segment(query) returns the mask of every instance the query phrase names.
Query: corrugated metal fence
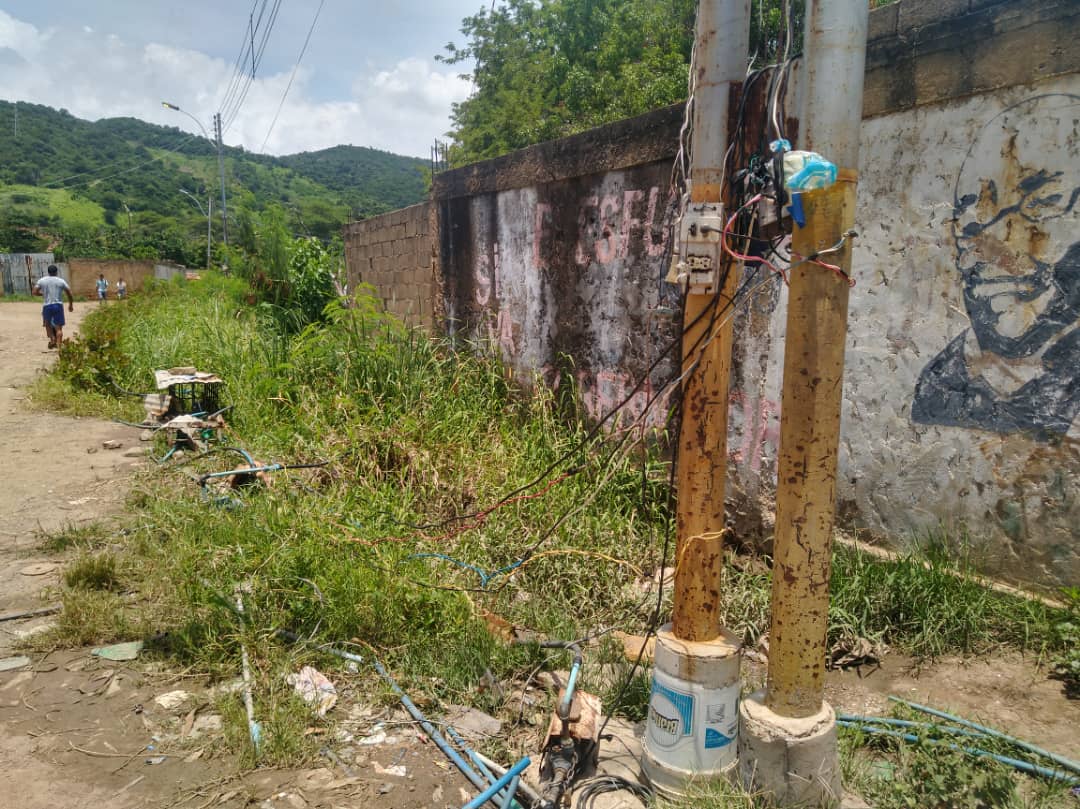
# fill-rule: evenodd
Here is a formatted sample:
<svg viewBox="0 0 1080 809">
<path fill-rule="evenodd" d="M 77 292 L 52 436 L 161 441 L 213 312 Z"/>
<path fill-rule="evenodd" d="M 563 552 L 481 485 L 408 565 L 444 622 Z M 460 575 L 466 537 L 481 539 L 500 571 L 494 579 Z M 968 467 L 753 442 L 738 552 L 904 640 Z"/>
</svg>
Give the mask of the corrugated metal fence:
<svg viewBox="0 0 1080 809">
<path fill-rule="evenodd" d="M 55 263 L 53 253 L 37 253 L 33 254 L 19 253 L 0 253 L 0 276 L 2 276 L 2 291 L 4 295 L 29 295 L 36 280 L 45 275 L 49 265 Z M 66 264 L 58 264 L 60 275 L 70 281 Z"/>
</svg>

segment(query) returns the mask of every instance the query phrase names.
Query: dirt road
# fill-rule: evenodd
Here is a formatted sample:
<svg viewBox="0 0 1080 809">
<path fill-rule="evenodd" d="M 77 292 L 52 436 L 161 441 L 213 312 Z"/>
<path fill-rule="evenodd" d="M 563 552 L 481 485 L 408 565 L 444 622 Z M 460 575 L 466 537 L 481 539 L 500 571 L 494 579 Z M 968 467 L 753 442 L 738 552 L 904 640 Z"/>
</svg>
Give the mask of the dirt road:
<svg viewBox="0 0 1080 809">
<path fill-rule="evenodd" d="M 40 305 L 33 303 L 0 303 L 0 465 L 4 481 L 0 494 L 0 614 L 42 606 L 39 593 L 57 582 L 59 567 L 56 560 L 40 554 L 40 535 L 71 525 L 81 525 L 102 518 L 121 503 L 125 494 L 124 480 L 138 460 L 125 456 L 125 451 L 138 443 L 136 431 L 113 423 L 30 412 L 24 405 L 26 386 L 55 360 L 56 351 L 48 351 L 40 319 Z M 45 618 L 36 621 L 0 625 L 0 658 L 7 653 L 17 632 L 26 632 L 49 620 Z M 73 334 L 85 313 L 97 304 L 81 303 L 68 316 L 67 335 Z M 103 441 L 119 441 L 123 446 L 117 450 L 104 450 Z"/>
</svg>

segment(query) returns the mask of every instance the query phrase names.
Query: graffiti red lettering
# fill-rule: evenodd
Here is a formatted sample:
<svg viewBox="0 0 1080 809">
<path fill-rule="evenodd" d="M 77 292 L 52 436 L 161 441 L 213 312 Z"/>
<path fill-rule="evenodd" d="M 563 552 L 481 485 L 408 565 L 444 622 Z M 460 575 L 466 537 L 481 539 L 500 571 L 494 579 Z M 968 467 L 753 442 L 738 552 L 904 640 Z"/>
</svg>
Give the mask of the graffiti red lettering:
<svg viewBox="0 0 1080 809">
<path fill-rule="evenodd" d="M 587 226 L 590 215 L 590 210 L 596 208 L 598 204 L 598 198 L 595 196 L 591 196 L 582 201 L 579 207 L 578 220 L 578 238 L 575 250 L 575 261 L 580 266 L 587 266 L 591 261 L 591 257 L 586 251 L 583 243 L 584 237 L 587 232 Z"/>
<path fill-rule="evenodd" d="M 628 190 L 624 192 L 622 223 L 617 253 L 619 258 L 625 258 L 629 252 L 629 247 L 634 231 L 641 231 L 641 221 L 633 216 L 634 204 L 644 198 L 644 192 L 637 190 Z"/>
</svg>

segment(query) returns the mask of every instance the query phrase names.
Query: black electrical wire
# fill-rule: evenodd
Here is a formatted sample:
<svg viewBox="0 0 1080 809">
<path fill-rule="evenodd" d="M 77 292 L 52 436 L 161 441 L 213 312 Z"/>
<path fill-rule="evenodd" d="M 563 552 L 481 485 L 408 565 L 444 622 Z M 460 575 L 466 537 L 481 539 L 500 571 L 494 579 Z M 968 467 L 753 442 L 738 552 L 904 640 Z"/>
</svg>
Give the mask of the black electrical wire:
<svg viewBox="0 0 1080 809">
<path fill-rule="evenodd" d="M 630 792 L 646 803 L 652 799 L 652 793 L 646 787 L 639 783 L 622 777 L 611 775 L 605 775 L 592 778 L 580 783 L 574 791 L 577 809 L 593 809 L 598 805 L 597 800 L 600 795 L 613 792 L 624 791 Z"/>
</svg>

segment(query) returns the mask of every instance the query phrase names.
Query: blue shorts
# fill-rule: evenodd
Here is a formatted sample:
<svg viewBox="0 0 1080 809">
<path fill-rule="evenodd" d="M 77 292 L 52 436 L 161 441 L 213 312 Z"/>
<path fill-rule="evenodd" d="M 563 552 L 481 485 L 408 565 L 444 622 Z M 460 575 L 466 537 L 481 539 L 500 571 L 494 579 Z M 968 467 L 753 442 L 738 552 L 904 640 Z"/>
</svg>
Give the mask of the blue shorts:
<svg viewBox="0 0 1080 809">
<path fill-rule="evenodd" d="M 46 304 L 42 311 L 44 325 L 56 328 L 65 326 L 65 322 L 64 307 L 62 303 Z"/>
</svg>

